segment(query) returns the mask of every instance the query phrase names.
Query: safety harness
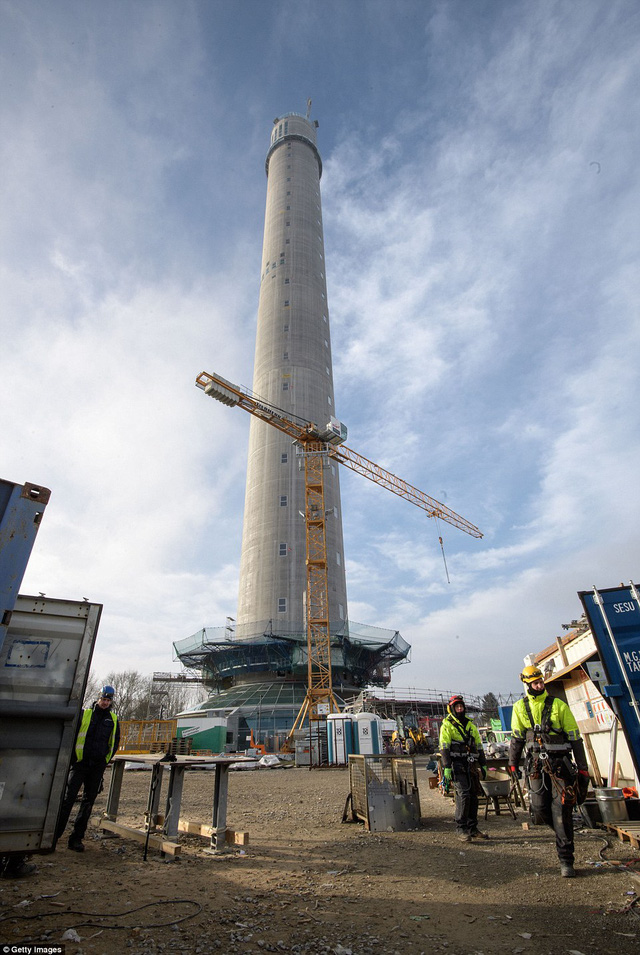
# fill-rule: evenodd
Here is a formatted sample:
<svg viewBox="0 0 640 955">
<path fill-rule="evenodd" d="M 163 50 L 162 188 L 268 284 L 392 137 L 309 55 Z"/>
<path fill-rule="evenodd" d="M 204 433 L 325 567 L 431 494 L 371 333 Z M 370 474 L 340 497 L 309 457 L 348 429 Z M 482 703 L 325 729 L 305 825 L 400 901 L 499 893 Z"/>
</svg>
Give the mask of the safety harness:
<svg viewBox="0 0 640 955">
<path fill-rule="evenodd" d="M 566 781 L 561 773 L 564 766 L 574 782 L 577 772 L 570 758 L 571 748 L 567 734 L 562 730 L 554 732 L 551 720 L 551 715 L 554 699 L 548 696 L 545 701 L 539 724 L 534 721 L 529 701 L 525 695 L 523 702 L 526 713 L 531 726 L 526 730 L 525 743 L 527 754 L 525 768 L 526 774 L 530 780 L 541 779 L 543 772 L 547 775 L 556 791 L 561 794 L 563 804 L 575 805 L 577 799 L 574 785 Z"/>
<path fill-rule="evenodd" d="M 466 759 L 469 764 L 475 763 L 479 758 L 474 738 L 468 724 L 464 727 L 451 713 L 446 717 L 458 730 L 464 739 L 460 740 L 451 740 L 449 747 L 452 758 L 461 759 Z"/>
</svg>

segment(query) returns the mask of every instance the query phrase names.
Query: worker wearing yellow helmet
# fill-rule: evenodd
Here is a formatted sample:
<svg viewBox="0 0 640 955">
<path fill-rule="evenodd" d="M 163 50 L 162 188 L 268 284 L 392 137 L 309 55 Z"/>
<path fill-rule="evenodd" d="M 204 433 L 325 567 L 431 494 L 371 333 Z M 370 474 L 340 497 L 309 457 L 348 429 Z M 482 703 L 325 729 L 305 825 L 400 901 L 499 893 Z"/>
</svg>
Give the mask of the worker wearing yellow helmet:
<svg viewBox="0 0 640 955">
<path fill-rule="evenodd" d="M 482 792 L 479 776 L 486 778 L 486 760 L 479 732 L 473 721 L 467 717 L 464 699 L 460 694 L 455 694 L 449 699 L 448 713 L 441 726 L 439 745 L 443 770 L 443 786 L 447 793 L 452 781 L 454 785 L 455 801 L 455 820 L 458 837 L 462 842 L 470 842 L 474 838 L 488 839 L 487 834 L 478 830 L 478 795 Z"/>
<path fill-rule="evenodd" d="M 542 671 L 537 666 L 526 666 L 519 676 L 526 688 L 525 696 L 514 704 L 512 715 L 512 736 L 510 744 L 509 760 L 512 773 L 517 773 L 521 755 L 525 752 L 525 773 L 530 813 L 534 824 L 545 824 L 553 828 L 556 838 L 556 846 L 562 877 L 575 877 L 572 807 L 585 798 L 589 782 L 586 755 L 578 726 L 568 705 L 560 699 L 551 697 L 547 692 Z"/>
</svg>

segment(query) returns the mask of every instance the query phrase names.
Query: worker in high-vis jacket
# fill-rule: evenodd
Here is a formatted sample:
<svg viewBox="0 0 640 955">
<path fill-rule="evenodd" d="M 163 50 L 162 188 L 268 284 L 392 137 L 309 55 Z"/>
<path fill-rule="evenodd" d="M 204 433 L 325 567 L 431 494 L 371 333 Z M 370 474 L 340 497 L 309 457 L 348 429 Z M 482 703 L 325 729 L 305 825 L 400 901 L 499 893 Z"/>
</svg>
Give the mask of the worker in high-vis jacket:
<svg viewBox="0 0 640 955">
<path fill-rule="evenodd" d="M 479 732 L 473 721 L 467 717 L 465 703 L 462 695 L 456 694 L 449 699 L 448 713 L 441 726 L 439 745 L 443 772 L 443 784 L 446 793 L 454 782 L 455 806 L 455 820 L 458 838 L 464 842 L 469 842 L 474 838 L 488 839 L 488 835 L 478 829 L 478 796 L 481 791 L 480 776 L 486 779 L 486 760 Z"/>
<path fill-rule="evenodd" d="M 527 666 L 519 676 L 526 688 L 525 696 L 514 704 L 512 715 L 512 734 L 509 753 L 511 773 L 518 774 L 521 755 L 525 751 L 525 776 L 528 793 L 530 815 L 534 824 L 545 824 L 554 829 L 561 875 L 568 878 L 575 877 L 574 860 L 573 807 L 585 799 L 589 783 L 589 777 L 584 746 L 577 723 L 568 705 L 560 699 L 551 697 L 547 692 L 541 670 L 534 666 Z"/>
<path fill-rule="evenodd" d="M 71 767 L 56 829 L 56 841 L 60 838 L 66 827 L 75 800 L 82 786 L 83 795 L 68 843 L 68 848 L 78 852 L 84 851 L 83 839 L 88 825 L 94 802 L 99 792 L 105 769 L 118 749 L 120 734 L 118 719 L 113 709 L 115 690 L 111 685 L 102 686 L 97 701 L 90 707 L 83 710 L 74 750 Z"/>
</svg>

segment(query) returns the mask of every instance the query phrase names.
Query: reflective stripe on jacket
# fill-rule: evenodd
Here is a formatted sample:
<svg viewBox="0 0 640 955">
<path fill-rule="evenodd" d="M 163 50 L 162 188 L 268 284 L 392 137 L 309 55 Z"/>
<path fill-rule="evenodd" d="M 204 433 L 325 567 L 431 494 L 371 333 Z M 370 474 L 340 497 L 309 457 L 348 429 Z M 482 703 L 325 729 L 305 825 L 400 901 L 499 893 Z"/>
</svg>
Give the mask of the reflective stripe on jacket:
<svg viewBox="0 0 640 955">
<path fill-rule="evenodd" d="M 82 719 L 76 740 L 75 751 L 76 760 L 79 762 L 82 760 L 86 738 L 94 711 L 93 707 L 83 710 Z M 109 747 L 105 757 L 107 765 L 114 754 L 115 746 L 117 722 L 117 715 L 109 710 L 109 714 L 113 724 L 109 741 Z"/>
</svg>

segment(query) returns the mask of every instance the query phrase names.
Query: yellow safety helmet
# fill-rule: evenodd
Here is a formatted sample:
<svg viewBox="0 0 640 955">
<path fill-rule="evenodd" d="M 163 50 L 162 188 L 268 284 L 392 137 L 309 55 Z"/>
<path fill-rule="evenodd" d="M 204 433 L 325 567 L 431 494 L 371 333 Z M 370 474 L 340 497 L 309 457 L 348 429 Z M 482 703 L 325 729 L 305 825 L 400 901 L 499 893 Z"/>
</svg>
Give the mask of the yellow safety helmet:
<svg viewBox="0 0 640 955">
<path fill-rule="evenodd" d="M 545 680 L 542 672 L 537 666 L 526 666 L 520 675 L 520 680 L 526 684 L 531 684 L 539 680 Z"/>
</svg>

